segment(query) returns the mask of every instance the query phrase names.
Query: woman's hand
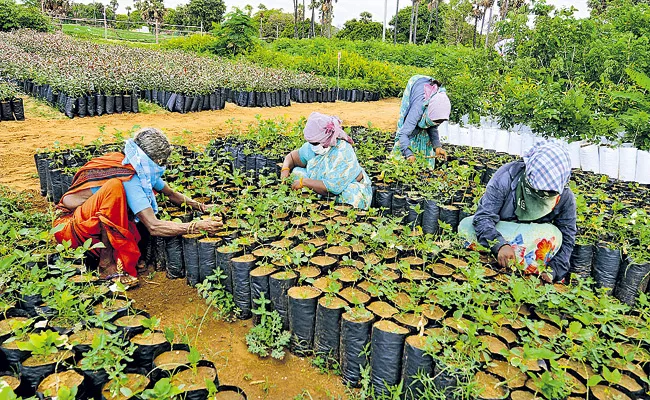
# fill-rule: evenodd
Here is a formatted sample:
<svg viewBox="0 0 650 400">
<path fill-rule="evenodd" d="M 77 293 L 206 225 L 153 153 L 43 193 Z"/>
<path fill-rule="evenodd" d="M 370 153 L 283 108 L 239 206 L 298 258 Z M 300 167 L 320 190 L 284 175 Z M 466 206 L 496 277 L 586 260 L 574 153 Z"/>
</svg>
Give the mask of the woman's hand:
<svg viewBox="0 0 650 400">
<path fill-rule="evenodd" d="M 283 180 L 289 177 L 291 172 L 291 170 L 289 167 L 285 167 L 283 166 L 280 176 L 281 179 Z"/>
<path fill-rule="evenodd" d="M 301 178 L 296 180 L 295 180 L 292 185 L 292 189 L 297 191 L 302 189 L 304 187 L 303 182 L 303 178 Z"/>
<path fill-rule="evenodd" d="M 208 233 L 209 235 L 213 235 L 220 231 L 223 225 L 222 221 L 220 217 L 216 217 L 213 219 L 197 221 L 195 227 L 195 229 L 199 231 Z"/>
<path fill-rule="evenodd" d="M 447 153 L 442 147 L 438 147 L 437 149 L 436 147 L 435 154 L 436 158 L 443 159 L 441 160 L 446 160 L 447 158 Z"/>
<path fill-rule="evenodd" d="M 406 158 L 410 163 L 414 163 L 416 161 L 416 157 L 413 155 L 410 156 Z"/>
<path fill-rule="evenodd" d="M 516 261 L 516 257 L 514 251 L 510 245 L 506 244 L 499 249 L 498 255 L 497 259 L 500 266 L 506 269 L 511 263 Z"/>
</svg>

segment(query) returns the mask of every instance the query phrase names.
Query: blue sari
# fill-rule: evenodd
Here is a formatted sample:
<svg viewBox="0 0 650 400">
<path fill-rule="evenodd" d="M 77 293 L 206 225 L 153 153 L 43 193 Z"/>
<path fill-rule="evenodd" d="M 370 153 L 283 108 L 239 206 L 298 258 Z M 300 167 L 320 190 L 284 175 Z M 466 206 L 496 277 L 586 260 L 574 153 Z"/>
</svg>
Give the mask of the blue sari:
<svg viewBox="0 0 650 400">
<path fill-rule="evenodd" d="M 353 148 L 349 143 L 343 140 L 338 140 L 336 146 L 333 146 L 325 155 L 317 155 L 313 152 L 309 143 L 305 143 L 298 151 L 302 162 L 307 168 L 295 167 L 293 171 L 294 176 L 322 181 L 329 192 L 336 196 L 336 202 L 348 204 L 361 209 L 369 209 L 372 199 L 372 188 L 370 179 L 359 163 Z M 361 182 L 356 181 L 359 174 L 364 174 Z"/>
</svg>

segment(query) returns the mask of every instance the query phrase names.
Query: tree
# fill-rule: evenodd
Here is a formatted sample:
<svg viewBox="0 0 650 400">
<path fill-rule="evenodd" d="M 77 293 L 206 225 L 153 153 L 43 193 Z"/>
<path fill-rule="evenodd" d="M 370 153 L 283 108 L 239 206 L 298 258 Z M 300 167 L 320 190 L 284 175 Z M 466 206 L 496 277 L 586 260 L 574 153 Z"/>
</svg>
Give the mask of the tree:
<svg viewBox="0 0 650 400">
<path fill-rule="evenodd" d="M 257 31 L 253 19 L 236 7 L 234 11 L 226 15 L 226 19 L 220 26 L 216 26 L 213 32 L 217 39 L 208 49 L 216 54 L 225 55 L 236 55 L 248 52 L 254 47 L 256 38 Z"/>
<path fill-rule="evenodd" d="M 310 7 L 312 11 L 311 21 L 310 26 L 310 31 L 309 35 L 310 39 L 315 37 L 315 10 L 317 6 L 316 0 L 311 0 L 311 4 Z"/>
<path fill-rule="evenodd" d="M 472 15 L 473 7 L 469 0 L 450 0 L 450 3 L 445 14 L 445 41 L 450 44 L 470 44 L 473 36 L 473 26 L 467 22 L 468 18 Z"/>
<path fill-rule="evenodd" d="M 109 7 L 112 11 L 114 15 L 115 15 L 119 6 L 119 4 L 117 0 L 110 0 L 109 5 Z"/>
<path fill-rule="evenodd" d="M 202 24 L 205 29 L 211 28 L 213 23 L 220 23 L 223 19 L 226 9 L 225 4 L 223 0 L 190 0 L 187 6 L 187 12 L 190 20 L 188 25 L 194 25 L 198 26 Z"/>
<path fill-rule="evenodd" d="M 299 0 L 293 0 L 294 20 L 294 38 L 298 39 L 298 12 Z"/>
<path fill-rule="evenodd" d="M 37 8 L 18 4 L 13 0 L 0 0 L 0 31 L 8 31 L 16 29 L 25 28 L 41 31 L 50 31 L 52 28 L 49 18 Z"/>
<path fill-rule="evenodd" d="M 69 0 L 41 0 L 41 11 L 53 16 L 65 16 L 68 11 L 70 10 L 71 6 Z"/>
<path fill-rule="evenodd" d="M 434 14 L 432 17 L 427 7 L 418 7 L 417 31 L 423 32 L 430 30 L 426 40 L 419 40 L 418 44 L 429 43 L 441 39 L 442 35 L 442 23 L 433 24 L 441 18 L 447 8 L 446 4 L 442 3 L 436 11 L 434 8 Z M 406 28 L 402 30 L 399 29 L 400 25 L 404 27 L 409 26 L 413 18 L 413 8 L 409 6 L 400 10 L 397 15 L 390 20 L 389 25 L 397 30 L 395 40 L 395 42 L 407 43 L 413 39 L 412 34 L 415 28 L 407 30 Z M 430 28 L 428 27 L 431 16 L 432 19 Z"/>
<path fill-rule="evenodd" d="M 371 20 L 372 16 L 369 12 L 362 12 L 360 20 L 354 19 L 345 22 L 343 29 L 339 31 L 336 35 L 337 38 L 354 40 L 364 40 L 381 39 L 382 36 L 383 24 L 379 22 L 374 22 Z"/>
<path fill-rule="evenodd" d="M 264 38 L 283 37 L 288 27 L 292 28 L 289 37 L 294 37 L 293 25 L 294 17 L 291 13 L 286 13 L 279 9 L 267 9 L 266 7 L 260 8 L 253 16 L 253 21 L 255 25 L 257 25 L 260 38 Z"/>
<path fill-rule="evenodd" d="M 135 0 L 134 5 L 141 15 L 143 20 L 149 23 L 155 24 L 155 29 L 156 43 L 158 43 L 159 24 L 162 22 L 165 14 L 165 9 L 164 5 L 163 0 Z"/>
<path fill-rule="evenodd" d="M 335 3 L 339 0 L 321 0 L 321 13 L 322 25 L 326 31 L 324 35 L 331 39 L 332 31 L 333 7 L 333 3 Z"/>
</svg>

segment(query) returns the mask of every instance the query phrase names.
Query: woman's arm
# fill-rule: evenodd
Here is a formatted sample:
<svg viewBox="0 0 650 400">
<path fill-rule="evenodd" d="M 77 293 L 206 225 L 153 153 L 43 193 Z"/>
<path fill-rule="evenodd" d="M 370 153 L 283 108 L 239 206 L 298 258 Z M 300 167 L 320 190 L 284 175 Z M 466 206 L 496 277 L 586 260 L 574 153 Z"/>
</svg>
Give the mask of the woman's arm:
<svg viewBox="0 0 650 400">
<path fill-rule="evenodd" d="M 281 174 L 281 178 L 287 178 L 290 174 L 294 167 L 306 167 L 306 165 L 301 161 L 298 150 L 295 150 L 286 155 L 283 162 Z"/>
<path fill-rule="evenodd" d="M 413 157 L 413 153 L 409 148 L 411 143 L 410 138 L 417 126 L 423 115 L 423 101 L 412 101 L 410 108 L 401 129 L 398 134 L 399 136 L 399 143 L 402 154 L 405 158 Z"/>
<path fill-rule="evenodd" d="M 305 178 L 302 178 L 295 181 L 292 186 L 293 190 L 298 190 L 302 188 L 308 188 L 312 190 L 320 195 L 326 196 L 330 193 L 322 180 L 318 180 Z"/>
<path fill-rule="evenodd" d="M 161 192 L 163 194 L 168 197 L 171 202 L 176 205 L 180 206 L 184 204 L 188 205 L 194 209 L 202 212 L 206 212 L 206 205 L 192 199 L 188 197 L 181 193 L 177 192 L 170 188 L 166 182 L 165 185 Z"/>
<path fill-rule="evenodd" d="M 149 207 L 135 215 L 144 224 L 152 236 L 166 237 L 170 237 L 192 233 L 206 232 L 209 234 L 215 234 L 221 227 L 223 223 L 219 220 L 204 220 L 187 223 L 180 223 L 168 221 L 163 221 L 158 219 L 153 211 L 153 209 Z"/>
</svg>

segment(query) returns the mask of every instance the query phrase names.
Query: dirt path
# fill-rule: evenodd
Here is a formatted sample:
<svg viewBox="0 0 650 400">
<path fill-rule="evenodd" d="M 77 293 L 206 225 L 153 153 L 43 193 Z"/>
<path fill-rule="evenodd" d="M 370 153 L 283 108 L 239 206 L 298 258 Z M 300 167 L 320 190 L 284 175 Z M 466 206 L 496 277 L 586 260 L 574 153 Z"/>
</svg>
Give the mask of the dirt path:
<svg viewBox="0 0 650 400">
<path fill-rule="evenodd" d="M 330 114 L 338 115 L 346 125 L 367 125 L 370 120 L 374 126 L 384 129 L 394 129 L 399 112 L 399 99 L 390 99 L 369 103 L 351 103 L 295 104 L 287 108 L 242 108 L 227 103 L 226 110 L 185 114 L 166 112 L 160 108 L 146 105 L 147 113 L 133 114 L 116 114 L 108 116 L 69 119 L 40 102 L 27 97 L 25 101 L 26 113 L 26 121 L 0 124 L 0 185 L 6 185 L 16 190 L 37 189 L 38 185 L 33 159 L 36 149 L 53 146 L 57 142 L 62 144 L 87 143 L 100 136 L 100 127 L 104 127 L 105 135 L 110 136 L 117 130 L 128 130 L 136 126 L 152 126 L 161 128 L 171 136 L 178 135 L 186 131 L 191 132 L 190 143 L 206 143 L 212 137 L 228 132 L 228 121 L 232 120 L 236 123 L 248 124 L 255 121 L 255 115 L 261 115 L 264 119 L 284 117 L 293 121 L 307 116 L 314 111 Z"/>
<path fill-rule="evenodd" d="M 348 125 L 367 125 L 370 120 L 374 126 L 384 129 L 394 129 L 399 110 L 398 98 L 369 103 L 296 104 L 288 108 L 258 109 L 241 108 L 228 104 L 226 110 L 187 114 L 169 113 L 157 107 L 144 105 L 145 113 L 69 119 L 41 102 L 29 98 L 25 101 L 27 121 L 0 124 L 0 185 L 6 185 L 15 190 L 38 190 L 38 181 L 32 156 L 38 148 L 52 147 L 57 142 L 61 144 L 87 143 L 101 136 L 100 126 L 108 137 L 117 130 L 128 130 L 136 126 L 153 126 L 161 128 L 172 137 L 189 130 L 189 141 L 193 143 L 206 143 L 210 138 L 229 132 L 229 120 L 246 125 L 254 121 L 257 114 L 266 119 L 282 117 L 294 121 L 315 111 L 337 115 Z M 206 308 L 204 301 L 182 280 L 167 280 L 161 272 L 146 279 L 156 283 L 145 283 L 130 294 L 136 301 L 136 306 L 160 317 L 164 325 L 189 334 L 206 357 L 217 364 L 221 383 L 241 386 L 251 399 L 345 399 L 345 390 L 338 376 L 321 374 L 311 365 L 311 358 L 304 359 L 288 354 L 283 361 L 263 359 L 248 353 L 244 338 L 250 327 L 250 320 L 229 324 L 209 319 L 200 324 Z"/>
</svg>

